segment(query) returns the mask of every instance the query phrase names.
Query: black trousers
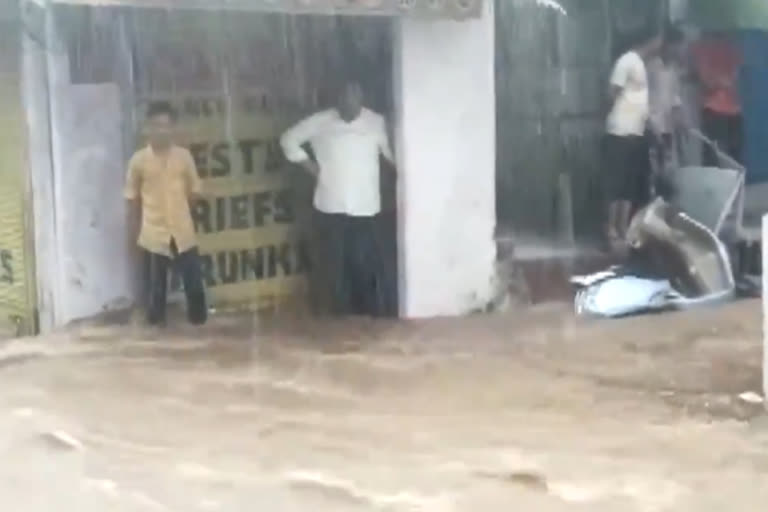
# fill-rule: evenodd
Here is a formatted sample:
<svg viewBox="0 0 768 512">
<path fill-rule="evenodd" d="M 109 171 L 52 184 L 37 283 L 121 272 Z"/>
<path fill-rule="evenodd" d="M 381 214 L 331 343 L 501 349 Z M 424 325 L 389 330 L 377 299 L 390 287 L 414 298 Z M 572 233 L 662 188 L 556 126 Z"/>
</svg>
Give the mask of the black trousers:
<svg viewBox="0 0 768 512">
<path fill-rule="evenodd" d="M 719 149 L 738 162 L 742 162 L 743 134 L 743 121 L 742 116 L 736 115 L 724 115 L 705 109 L 702 114 L 702 128 L 705 135 L 718 144 Z M 703 162 L 705 166 L 720 167 L 719 159 L 714 149 L 708 145 L 704 146 Z"/>
<path fill-rule="evenodd" d="M 192 324 L 201 325 L 207 321 L 207 307 L 199 254 L 197 247 L 178 254 L 175 242 L 171 241 L 172 259 L 166 256 L 144 251 L 144 261 L 145 289 L 147 293 L 147 320 L 150 325 L 164 325 L 166 321 L 168 276 L 168 270 L 171 265 L 175 265 L 182 278 L 186 298 L 188 319 Z"/>
<path fill-rule="evenodd" d="M 384 266 L 377 233 L 377 217 L 357 217 L 341 214 L 331 214 L 315 211 L 313 219 L 313 239 L 312 273 L 310 277 L 313 300 L 316 311 L 339 315 L 356 315 L 379 316 L 385 313 L 386 293 L 383 272 Z"/>
<path fill-rule="evenodd" d="M 635 209 L 641 207 L 647 203 L 650 197 L 651 173 L 651 166 L 648 135 L 640 136 L 619 136 L 608 134 L 604 140 L 604 165 L 606 174 L 607 198 L 609 203 L 616 201 L 630 201 Z"/>
</svg>

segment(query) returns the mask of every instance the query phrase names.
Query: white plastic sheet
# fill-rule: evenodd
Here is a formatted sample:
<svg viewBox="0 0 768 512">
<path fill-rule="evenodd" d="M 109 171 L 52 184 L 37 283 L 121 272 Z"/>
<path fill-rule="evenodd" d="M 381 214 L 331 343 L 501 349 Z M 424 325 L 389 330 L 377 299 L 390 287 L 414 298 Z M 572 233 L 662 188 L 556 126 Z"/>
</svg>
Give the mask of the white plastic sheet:
<svg viewBox="0 0 768 512">
<path fill-rule="evenodd" d="M 578 291 L 575 300 L 575 308 L 578 315 L 614 318 L 645 312 L 658 311 L 673 307 L 673 300 L 679 297 L 668 280 L 660 280 L 646 279 L 633 276 L 619 276 L 615 275 L 607 277 L 605 272 L 589 276 L 579 276 L 572 279 L 573 284 L 584 283 L 591 283 Z M 596 275 L 603 278 L 595 281 Z"/>
</svg>

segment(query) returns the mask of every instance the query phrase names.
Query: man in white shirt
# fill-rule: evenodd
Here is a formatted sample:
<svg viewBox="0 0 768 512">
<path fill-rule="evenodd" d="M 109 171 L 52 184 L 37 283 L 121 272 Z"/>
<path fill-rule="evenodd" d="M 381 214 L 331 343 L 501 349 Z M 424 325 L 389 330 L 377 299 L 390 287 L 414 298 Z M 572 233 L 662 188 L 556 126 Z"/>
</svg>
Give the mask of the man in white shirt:
<svg viewBox="0 0 768 512">
<path fill-rule="evenodd" d="M 625 238 L 633 209 L 643 206 L 649 198 L 650 188 L 650 156 L 646 136 L 646 129 L 650 112 L 649 85 L 645 61 L 649 60 L 657 55 L 661 47 L 661 37 L 656 37 L 634 46 L 617 60 L 612 72 L 610 80 L 612 107 L 606 121 L 606 149 L 608 208 L 608 217 L 606 225 L 606 235 L 611 246 Z"/>
<path fill-rule="evenodd" d="M 348 82 L 343 87 L 336 107 L 315 114 L 303 120 L 283 134 L 280 142 L 287 159 L 298 164 L 316 180 L 313 203 L 316 213 L 315 233 L 323 246 L 315 258 L 313 272 L 313 286 L 318 287 L 318 277 L 331 288 L 331 308 L 336 313 L 374 315 L 378 313 L 381 301 L 381 256 L 376 235 L 375 220 L 381 209 L 380 176 L 379 155 L 383 156 L 392 163 L 394 159 L 390 146 L 385 121 L 382 116 L 363 107 L 362 87 L 356 82 Z M 314 160 L 304 148 L 307 143 L 311 148 Z"/>
</svg>

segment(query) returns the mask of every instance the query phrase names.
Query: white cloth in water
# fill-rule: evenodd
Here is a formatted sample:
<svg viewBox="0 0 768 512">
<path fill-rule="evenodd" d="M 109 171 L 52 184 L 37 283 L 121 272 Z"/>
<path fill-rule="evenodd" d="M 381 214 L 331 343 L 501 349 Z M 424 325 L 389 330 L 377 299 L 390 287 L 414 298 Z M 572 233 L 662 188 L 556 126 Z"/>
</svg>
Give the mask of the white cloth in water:
<svg viewBox="0 0 768 512">
<path fill-rule="evenodd" d="M 612 318 L 645 312 L 665 309 L 673 305 L 673 299 L 679 296 L 672 287 L 669 281 L 648 279 L 631 276 L 614 276 L 588 285 L 577 293 L 575 300 L 575 308 L 578 315 Z M 584 281 L 584 278 L 574 278 L 574 283 L 577 279 Z"/>
<path fill-rule="evenodd" d="M 576 315 L 609 318 L 614 318 L 669 309 L 678 310 L 685 310 L 722 305 L 734 299 L 734 290 L 730 289 L 695 298 L 688 298 L 683 296 L 672 287 L 670 281 L 643 278 L 627 275 L 617 275 L 613 269 L 585 276 L 574 276 L 570 281 L 579 288 L 574 301 Z"/>
</svg>

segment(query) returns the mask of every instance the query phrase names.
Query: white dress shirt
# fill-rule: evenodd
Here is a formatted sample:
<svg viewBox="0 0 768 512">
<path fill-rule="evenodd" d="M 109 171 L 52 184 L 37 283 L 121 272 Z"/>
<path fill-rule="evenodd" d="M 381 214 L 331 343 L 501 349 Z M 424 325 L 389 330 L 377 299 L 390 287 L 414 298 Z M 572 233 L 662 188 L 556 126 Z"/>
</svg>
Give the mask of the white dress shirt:
<svg viewBox="0 0 768 512">
<path fill-rule="evenodd" d="M 389 142 L 384 117 L 367 109 L 363 109 L 358 117 L 350 122 L 345 122 L 334 108 L 314 114 L 305 119 L 284 133 L 280 142 L 287 159 L 296 163 L 307 160 L 309 156 L 301 146 L 310 143 L 320 170 L 314 196 L 314 205 L 317 210 L 326 213 L 365 217 L 379 214 L 381 207 L 379 153 L 392 162 L 393 157 Z"/>
<path fill-rule="evenodd" d="M 607 119 L 607 133 L 618 136 L 642 136 L 645 132 L 650 110 L 647 69 L 642 57 L 636 52 L 630 51 L 619 58 L 614 67 L 611 77 L 611 85 L 621 90 Z"/>
</svg>

